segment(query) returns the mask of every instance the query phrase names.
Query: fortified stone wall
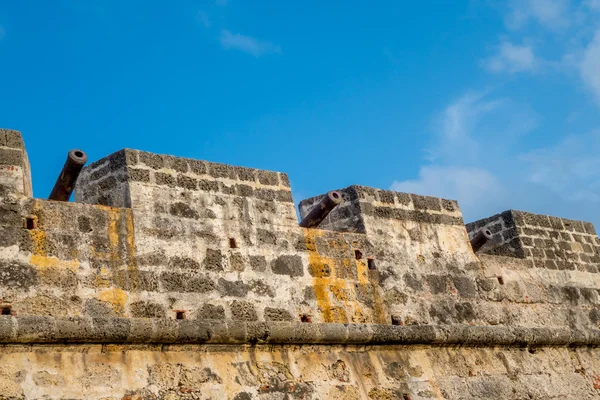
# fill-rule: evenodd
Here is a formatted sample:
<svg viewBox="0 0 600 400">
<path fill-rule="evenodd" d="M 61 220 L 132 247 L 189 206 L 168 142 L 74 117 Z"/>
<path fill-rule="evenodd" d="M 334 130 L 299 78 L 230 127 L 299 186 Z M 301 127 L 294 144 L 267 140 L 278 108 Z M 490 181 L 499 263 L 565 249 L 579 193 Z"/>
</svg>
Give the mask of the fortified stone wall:
<svg viewBox="0 0 600 400">
<path fill-rule="evenodd" d="M 356 186 L 339 190 L 344 200 L 317 229 L 299 228 L 288 178 L 285 174 L 124 149 L 85 167 L 77 184 L 73 204 L 31 198 L 29 167 L 20 133 L 3 129 L 0 133 L 0 277 L 0 341 L 5 344 L 0 355 L 0 398 L 226 398 L 235 399 L 332 398 L 508 398 L 595 397 L 600 389 L 593 346 L 600 345 L 600 289 L 598 241 L 593 224 L 513 211 L 465 225 L 456 201 Z M 477 255 L 472 250 L 468 238 L 484 227 L 496 235 Z M 322 195 L 299 203 L 301 218 L 318 205 Z"/>
</svg>

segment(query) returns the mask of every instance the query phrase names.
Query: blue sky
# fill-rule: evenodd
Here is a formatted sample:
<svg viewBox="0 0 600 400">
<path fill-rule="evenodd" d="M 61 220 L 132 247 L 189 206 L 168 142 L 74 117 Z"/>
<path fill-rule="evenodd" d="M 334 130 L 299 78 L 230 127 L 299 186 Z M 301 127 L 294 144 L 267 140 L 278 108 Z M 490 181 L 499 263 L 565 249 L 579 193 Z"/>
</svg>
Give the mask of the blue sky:
<svg viewBox="0 0 600 400">
<path fill-rule="evenodd" d="M 600 224 L 600 37 L 600 0 L 439 1 L 247 2 L 233 0 L 170 2 L 152 1 L 0 2 L 0 126 L 22 131 L 31 160 L 35 197 L 47 197 L 69 148 L 82 147 L 93 161 L 124 147 L 286 172 L 290 175 L 295 201 L 333 189 L 358 184 L 458 199 L 467 222 L 511 208 L 591 221 Z"/>
</svg>

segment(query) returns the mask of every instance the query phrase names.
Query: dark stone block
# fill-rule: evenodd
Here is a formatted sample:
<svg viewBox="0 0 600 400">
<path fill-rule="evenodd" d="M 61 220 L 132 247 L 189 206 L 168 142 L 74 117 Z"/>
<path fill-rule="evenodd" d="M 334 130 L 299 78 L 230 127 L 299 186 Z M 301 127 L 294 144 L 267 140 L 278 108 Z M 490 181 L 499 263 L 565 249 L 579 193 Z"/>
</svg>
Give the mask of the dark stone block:
<svg viewBox="0 0 600 400">
<path fill-rule="evenodd" d="M 458 292 L 461 297 L 472 298 L 477 296 L 477 287 L 473 279 L 465 276 L 453 276 L 452 279 L 454 285 Z"/>
<path fill-rule="evenodd" d="M 139 152 L 138 157 L 140 162 L 154 169 L 162 169 L 165 165 L 163 157 L 161 155 L 144 152 Z"/>
<path fill-rule="evenodd" d="M 266 307 L 264 310 L 264 317 L 266 321 L 293 321 L 294 318 L 289 311 L 282 309 Z"/>
<path fill-rule="evenodd" d="M 441 211 L 440 199 L 435 197 L 417 195 L 415 194 L 410 194 L 413 201 L 414 206 L 416 210 L 428 210 Z"/>
<path fill-rule="evenodd" d="M 266 185 L 277 186 L 279 183 L 278 172 L 258 170 L 257 173 L 258 179 L 260 183 Z"/>
<path fill-rule="evenodd" d="M 570 304 L 574 306 L 578 305 L 578 304 L 580 300 L 580 296 L 579 289 L 576 287 L 570 286 L 566 286 L 562 288 L 565 299 L 569 301 Z"/>
<path fill-rule="evenodd" d="M 455 304 L 456 316 L 458 322 L 467 323 L 473 322 L 476 318 L 476 312 L 472 303 L 468 302 L 459 303 Z"/>
<path fill-rule="evenodd" d="M 208 163 L 208 174 L 216 178 L 225 178 L 236 179 L 235 172 L 232 166 L 224 164 L 212 163 Z"/>
<path fill-rule="evenodd" d="M 191 274 L 168 272 L 163 272 L 161 275 L 161 281 L 163 289 L 170 292 L 194 292 L 205 293 L 214 290 L 215 286 L 214 282 L 207 277 L 203 276 L 198 276 Z"/>
<path fill-rule="evenodd" d="M 199 219 L 199 214 L 194 210 L 187 204 L 182 202 L 177 202 L 170 205 L 169 213 L 174 216 L 179 217 L 195 219 Z"/>
<path fill-rule="evenodd" d="M 156 184 L 161 185 L 166 185 L 172 187 L 176 186 L 176 177 L 172 175 L 166 173 L 160 172 L 156 172 L 154 175 Z"/>
<path fill-rule="evenodd" d="M 280 185 L 290 188 L 290 183 L 288 175 L 284 173 L 279 173 L 279 177 Z"/>
<path fill-rule="evenodd" d="M 442 208 L 447 211 L 449 212 L 453 212 L 458 210 L 459 209 L 457 201 L 453 200 L 441 199 Z"/>
<path fill-rule="evenodd" d="M 304 274 L 302 260 L 301 256 L 285 255 L 284 256 L 280 256 L 272 262 L 271 267 L 273 273 L 283 275 L 288 275 L 292 277 L 297 276 L 303 276 Z"/>
<path fill-rule="evenodd" d="M 188 190 L 196 190 L 197 186 L 197 182 L 196 179 L 183 175 L 181 175 L 181 174 L 177 176 L 177 186 L 184 188 Z"/>
<path fill-rule="evenodd" d="M 191 172 L 197 175 L 205 175 L 207 172 L 207 166 L 206 162 L 198 160 L 191 159 L 187 161 Z"/>
<path fill-rule="evenodd" d="M 240 253 L 232 253 L 230 256 L 229 261 L 231 269 L 232 270 L 239 272 L 241 272 L 245 270 L 245 261 L 243 255 Z"/>
<path fill-rule="evenodd" d="M 130 304 L 129 308 L 131 316 L 137 318 L 166 318 L 165 308 L 160 304 L 149 301 L 138 301 Z"/>
<path fill-rule="evenodd" d="M 230 308 L 232 315 L 232 320 L 251 321 L 257 321 L 258 317 L 256 312 L 252 303 L 238 300 L 235 300 L 231 303 Z"/>
<path fill-rule="evenodd" d="M 254 169 L 242 167 L 234 167 L 235 172 L 238 180 L 244 181 L 255 182 L 256 180 L 256 170 Z"/>
<path fill-rule="evenodd" d="M 4 165 L 21 166 L 23 165 L 23 152 L 20 150 L 4 149 L 0 149 L 0 165 Z"/>
<path fill-rule="evenodd" d="M 394 192 L 390 191 L 385 191 L 381 190 L 380 192 L 379 190 L 379 200 L 384 203 L 394 204 L 395 200 L 395 197 Z"/>
<path fill-rule="evenodd" d="M 410 288 L 416 291 L 422 291 L 423 287 L 421 282 L 414 273 L 405 273 L 403 277 L 405 284 Z"/>
<path fill-rule="evenodd" d="M 78 230 L 82 233 L 88 233 L 93 231 L 91 220 L 89 217 L 81 215 L 83 216 L 77 216 Z"/>
<path fill-rule="evenodd" d="M 544 215 L 522 212 L 525 223 L 529 226 L 548 228 L 552 227 L 549 220 L 548 216 Z"/>
<path fill-rule="evenodd" d="M 277 201 L 283 202 L 287 202 L 292 203 L 293 201 L 292 193 L 290 191 L 286 190 L 280 190 L 276 192 L 276 197 Z"/>
<path fill-rule="evenodd" d="M 130 180 L 134 181 L 143 182 L 150 182 L 150 171 L 146 169 L 137 169 L 129 168 L 128 173 Z"/>
<path fill-rule="evenodd" d="M 176 171 L 181 173 L 185 173 L 188 172 L 189 168 L 188 164 L 188 160 L 184 158 L 174 157 L 168 157 L 166 161 L 167 166 Z"/>
<path fill-rule="evenodd" d="M 116 287 L 120 288 L 126 291 L 136 292 L 143 291 L 158 291 L 158 279 L 154 273 L 150 271 L 143 271 L 126 269 L 117 271 L 113 279 Z"/>
<path fill-rule="evenodd" d="M 253 196 L 254 192 L 254 190 L 251 186 L 242 184 L 238 184 L 237 186 L 236 184 L 236 194 L 239 196 L 245 197 L 249 197 Z"/>
<path fill-rule="evenodd" d="M 275 245 L 277 242 L 277 237 L 273 232 L 263 229 L 257 229 L 257 236 L 258 244 L 261 245 Z"/>
<path fill-rule="evenodd" d="M 583 225 L 586 233 L 592 235 L 596 236 L 597 234 L 595 228 L 593 224 L 589 222 L 583 222 Z"/>
<path fill-rule="evenodd" d="M 206 249 L 206 256 L 203 262 L 204 268 L 209 271 L 224 271 L 223 264 L 223 256 L 220 250 L 210 249 Z"/>
<path fill-rule="evenodd" d="M 267 264 L 264 256 L 251 256 L 249 257 L 250 261 L 250 265 L 253 271 L 262 272 L 266 271 Z"/>
<path fill-rule="evenodd" d="M 259 199 L 269 201 L 273 201 L 276 199 L 277 193 L 276 191 L 269 189 L 256 189 L 254 192 L 255 197 Z"/>
<path fill-rule="evenodd" d="M 219 190 L 219 182 L 210 180 L 198 180 L 198 189 L 202 191 L 218 192 Z"/>
<path fill-rule="evenodd" d="M 425 279 L 430 290 L 432 294 L 436 294 L 445 293 L 447 290 L 447 286 L 448 280 L 446 275 L 427 275 Z"/>
<path fill-rule="evenodd" d="M 200 270 L 200 264 L 195 260 L 191 258 L 187 257 L 183 257 L 175 256 L 170 259 L 168 265 L 171 270 L 176 269 L 185 269 Z"/>
<path fill-rule="evenodd" d="M 563 230 L 564 228 L 562 219 L 560 218 L 549 216 L 548 218 L 550 222 L 552 229 L 559 230 Z"/>
<path fill-rule="evenodd" d="M 196 313 L 196 318 L 199 319 L 221 320 L 225 320 L 225 311 L 223 307 L 219 305 L 215 305 L 207 303 L 202 306 Z"/>
<path fill-rule="evenodd" d="M 220 278 L 218 282 L 218 289 L 219 293 L 223 296 L 240 297 L 245 297 L 249 290 L 249 286 L 242 281 L 228 281 L 222 278 Z"/>
<path fill-rule="evenodd" d="M 117 314 L 112 304 L 96 299 L 91 298 L 85 301 L 83 308 L 83 314 L 87 316 L 94 317 L 101 317 L 105 318 L 112 317 L 117 317 Z"/>
<path fill-rule="evenodd" d="M 4 134 L 5 138 L 5 145 L 8 147 L 19 149 L 23 149 L 25 148 L 21 133 L 20 132 L 15 130 L 3 129 Z"/>
<path fill-rule="evenodd" d="M 39 277 L 37 269 L 34 268 L 29 265 L 14 261 L 0 260 L 0 286 L 13 289 L 24 290 L 28 290 L 38 284 Z"/>
</svg>

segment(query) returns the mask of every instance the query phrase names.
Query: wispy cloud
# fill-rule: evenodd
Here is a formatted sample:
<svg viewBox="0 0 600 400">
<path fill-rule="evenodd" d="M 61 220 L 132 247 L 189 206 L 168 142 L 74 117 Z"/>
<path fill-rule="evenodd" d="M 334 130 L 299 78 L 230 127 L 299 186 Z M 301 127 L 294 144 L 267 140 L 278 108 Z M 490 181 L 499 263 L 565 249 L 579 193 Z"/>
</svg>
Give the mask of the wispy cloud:
<svg viewBox="0 0 600 400">
<path fill-rule="evenodd" d="M 514 30 L 522 28 L 528 21 L 532 20 L 547 28 L 555 30 L 564 28 L 568 26 L 570 22 L 568 17 L 570 5 L 569 0 L 513 0 L 511 4 L 511 10 L 506 18 L 506 24 L 509 28 Z"/>
<path fill-rule="evenodd" d="M 583 57 L 579 66 L 581 76 L 584 82 L 594 95 L 597 103 L 600 107 L 600 28 L 595 33 L 593 40 L 588 45 L 583 54 Z"/>
<path fill-rule="evenodd" d="M 517 73 L 520 72 L 533 72 L 536 68 L 536 61 L 532 47 L 527 45 L 516 45 L 506 41 L 501 43 L 498 49 L 498 53 L 489 59 L 484 61 L 483 65 L 489 70 L 496 73 L 501 72 Z"/>
<path fill-rule="evenodd" d="M 509 174 L 516 173 L 518 166 L 513 161 L 518 157 L 515 152 L 522 137 L 537 127 L 539 118 L 536 113 L 525 105 L 516 103 L 508 98 L 495 98 L 490 90 L 481 92 L 468 92 L 449 104 L 434 120 L 435 132 L 431 140 L 435 145 L 427 152 L 433 156 L 421 167 L 417 178 L 393 182 L 391 186 L 393 190 L 457 199 L 467 220 L 484 217 L 510 206 L 510 185 L 502 178 Z"/>
<path fill-rule="evenodd" d="M 248 36 L 240 34 L 235 34 L 225 29 L 221 31 L 220 42 L 224 49 L 235 49 L 252 55 L 258 58 L 263 55 L 270 53 L 281 53 L 281 49 L 280 46 L 276 45 L 269 41 L 260 40 L 251 36 Z"/>
<path fill-rule="evenodd" d="M 203 10 L 199 10 L 196 15 L 196 21 L 204 26 L 204 28 L 210 28 L 212 25 L 212 23 L 207 12 Z"/>
</svg>

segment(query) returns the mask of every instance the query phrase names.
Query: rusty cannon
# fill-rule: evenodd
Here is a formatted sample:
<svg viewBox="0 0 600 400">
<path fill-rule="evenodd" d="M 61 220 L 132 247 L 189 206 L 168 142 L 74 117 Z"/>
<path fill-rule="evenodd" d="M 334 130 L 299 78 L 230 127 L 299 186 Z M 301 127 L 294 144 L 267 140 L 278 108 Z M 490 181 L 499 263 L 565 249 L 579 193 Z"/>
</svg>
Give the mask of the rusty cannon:
<svg viewBox="0 0 600 400">
<path fill-rule="evenodd" d="M 478 252 L 488 241 L 492 239 L 493 235 L 489 229 L 480 229 L 474 236 L 470 241 L 472 248 L 474 252 Z"/>
<path fill-rule="evenodd" d="M 68 201 L 74 188 L 80 172 L 87 161 L 87 154 L 81 150 L 74 149 L 68 152 L 66 161 L 57 179 L 48 199 L 58 201 Z"/>
<path fill-rule="evenodd" d="M 320 203 L 314 206 L 308 214 L 302 220 L 299 225 L 305 228 L 314 228 L 319 226 L 320 224 L 334 208 L 338 205 L 342 203 L 343 199 L 342 195 L 336 191 L 329 191 Z"/>
</svg>

